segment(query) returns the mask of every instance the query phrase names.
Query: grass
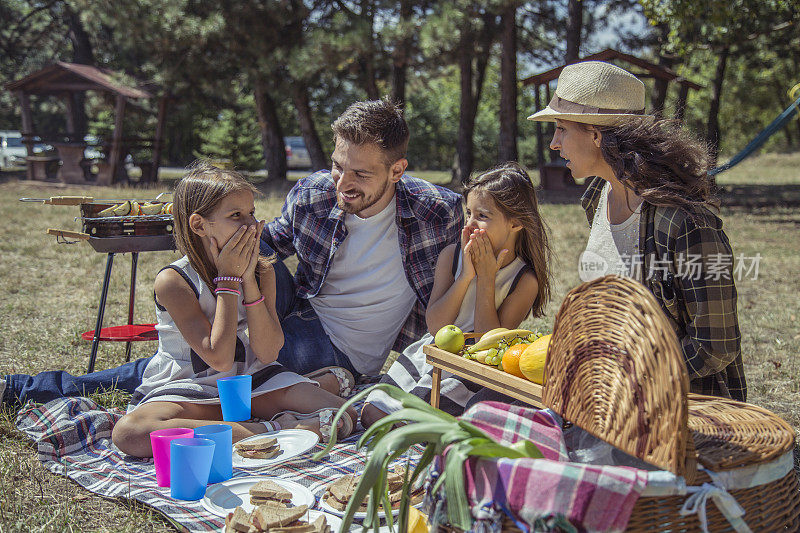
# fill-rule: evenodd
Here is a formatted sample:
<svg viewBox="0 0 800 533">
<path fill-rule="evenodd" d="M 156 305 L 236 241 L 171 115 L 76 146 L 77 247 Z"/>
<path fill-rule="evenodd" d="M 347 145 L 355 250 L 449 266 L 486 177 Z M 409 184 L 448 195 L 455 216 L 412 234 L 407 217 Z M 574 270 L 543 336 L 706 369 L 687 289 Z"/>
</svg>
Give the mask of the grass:
<svg viewBox="0 0 800 533">
<path fill-rule="evenodd" d="M 5 235 L 0 244 L 0 374 L 31 373 L 62 368 L 74 373 L 85 373 L 90 346 L 79 335 L 93 329 L 106 255 L 95 253 L 87 243 L 59 244 L 44 232 L 48 227 L 79 230 L 78 209 L 19 202 L 18 198 L 79 194 L 115 198 L 126 197 L 151 198 L 164 189 L 82 188 L 27 182 L 0 176 L 0 208 Z M 745 366 L 750 388 L 749 400 L 782 416 L 798 431 L 800 427 L 800 307 L 796 296 L 800 291 L 800 238 L 800 154 L 762 156 L 748 160 L 717 178 L 726 191 L 721 214 L 735 253 L 750 256 L 761 253 L 759 278 L 738 281 L 740 322 Z M 124 501 L 107 501 L 42 468 L 31 445 L 14 427 L 15 412 L 0 410 L 0 531 L 172 531 L 169 521 L 144 507 Z M 552 231 L 552 244 L 555 255 L 553 297 L 544 317 L 524 324 L 548 332 L 565 293 L 579 283 L 576 264 L 588 236 L 588 226 L 575 194 L 568 198 L 543 194 L 542 212 Z M 140 254 L 135 314 L 136 322 L 153 322 L 152 281 L 159 268 L 178 258 L 177 252 L 157 252 Z M 127 318 L 130 257 L 122 254 L 115 259 L 104 324 L 123 324 Z M 110 368 L 124 362 L 123 343 L 101 343 L 96 369 Z M 284 194 L 280 191 L 257 199 L 258 216 L 269 219 L 279 213 Z M 103 405 L 123 406 L 127 399 L 116 392 L 96 397 Z M 133 357 L 151 356 L 155 343 L 134 343 Z M 416 173 L 440 181 L 448 181 L 447 173 Z"/>
</svg>

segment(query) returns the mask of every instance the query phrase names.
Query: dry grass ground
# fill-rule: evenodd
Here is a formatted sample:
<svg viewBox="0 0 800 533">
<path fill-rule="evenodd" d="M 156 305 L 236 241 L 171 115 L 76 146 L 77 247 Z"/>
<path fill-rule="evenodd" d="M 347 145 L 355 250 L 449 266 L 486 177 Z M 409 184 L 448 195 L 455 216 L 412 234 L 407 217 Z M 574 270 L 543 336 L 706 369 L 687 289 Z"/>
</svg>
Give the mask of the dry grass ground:
<svg viewBox="0 0 800 533">
<path fill-rule="evenodd" d="M 58 368 L 81 374 L 86 368 L 90 346 L 79 335 L 84 331 L 93 329 L 106 255 L 95 253 L 87 243 L 59 244 L 44 232 L 49 227 L 79 230 L 78 209 L 18 202 L 18 198 L 78 194 L 115 198 L 155 196 L 161 190 L 134 190 L 88 187 L 72 188 L 26 182 L 0 176 L 0 217 L 4 230 L 0 250 L 0 374 L 31 373 Z M 736 254 L 762 255 L 758 279 L 738 281 L 740 318 L 745 364 L 750 386 L 749 401 L 775 411 L 800 430 L 800 329 L 798 297 L 800 282 L 800 154 L 763 156 L 753 159 L 720 176 L 719 182 L 725 189 L 722 215 Z M 14 429 L 14 412 L 3 409 L 0 418 L 0 531 L 172 531 L 170 523 L 146 508 L 126 502 L 103 500 L 64 478 L 53 475 L 42 468 L 31 445 Z M 579 283 L 576 265 L 589 231 L 576 197 L 567 198 L 543 195 L 542 211 L 552 230 L 552 243 L 555 254 L 553 299 L 544 316 L 525 325 L 548 331 L 565 292 Z M 179 257 L 175 252 L 142 253 L 139 263 L 135 321 L 153 322 L 152 281 L 158 269 Z M 122 324 L 126 321 L 130 262 L 128 254 L 116 257 L 104 324 Z M 124 344 L 102 343 L 96 369 L 109 368 L 124 362 Z M 279 191 L 257 200 L 258 215 L 269 220 L 278 213 L 284 196 Z M 133 357 L 146 357 L 154 351 L 154 343 L 135 343 Z M 124 405 L 125 397 L 118 394 L 99 398 L 105 405 Z"/>
</svg>

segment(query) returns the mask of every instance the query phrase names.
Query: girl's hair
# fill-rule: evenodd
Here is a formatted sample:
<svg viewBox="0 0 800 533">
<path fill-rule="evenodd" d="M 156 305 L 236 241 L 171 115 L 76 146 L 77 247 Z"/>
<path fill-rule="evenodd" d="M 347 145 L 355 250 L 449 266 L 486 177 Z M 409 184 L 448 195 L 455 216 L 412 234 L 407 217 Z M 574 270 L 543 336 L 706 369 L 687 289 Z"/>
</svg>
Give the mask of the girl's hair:
<svg viewBox="0 0 800 533">
<path fill-rule="evenodd" d="M 693 207 L 700 206 L 718 208 L 718 203 L 713 194 L 713 183 L 707 174 L 710 164 L 710 158 L 707 146 L 681 128 L 679 122 L 669 119 L 658 119 L 650 121 L 633 121 L 613 126 L 594 126 L 602 133 L 601 150 L 603 157 L 623 185 L 630 188 L 639 196 L 652 205 L 682 207 L 691 212 Z"/>
<path fill-rule="evenodd" d="M 531 311 L 533 316 L 541 316 L 551 296 L 551 276 L 549 268 L 551 257 L 551 251 L 548 241 L 549 230 L 538 211 L 538 203 L 533 184 L 527 172 L 516 162 L 508 162 L 477 176 L 471 177 L 464 186 L 464 197 L 475 191 L 484 191 L 490 195 L 506 218 L 516 220 L 523 226 L 516 243 L 515 253 L 525 261 L 533 270 L 538 282 L 538 294 Z"/>
<path fill-rule="evenodd" d="M 206 161 L 199 160 L 189 166 L 187 174 L 177 184 L 173 196 L 174 238 L 178 249 L 187 256 L 191 265 L 209 287 L 214 288 L 213 280 L 218 274 L 212 258 L 207 254 L 201 237 L 189 228 L 189 217 L 195 213 L 204 217 L 210 216 L 224 198 L 233 192 L 248 191 L 255 194 L 259 191 L 237 171 L 219 168 Z M 268 257 L 260 256 L 258 269 L 275 260 L 275 255 Z"/>
</svg>

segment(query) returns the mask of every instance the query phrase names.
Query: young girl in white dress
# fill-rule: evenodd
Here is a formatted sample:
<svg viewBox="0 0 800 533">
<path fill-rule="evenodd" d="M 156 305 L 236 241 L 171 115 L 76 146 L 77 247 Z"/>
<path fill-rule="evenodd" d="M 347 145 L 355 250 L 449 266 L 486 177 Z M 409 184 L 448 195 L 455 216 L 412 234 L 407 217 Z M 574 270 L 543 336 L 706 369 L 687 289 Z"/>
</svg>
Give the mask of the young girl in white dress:
<svg viewBox="0 0 800 533">
<path fill-rule="evenodd" d="M 433 336 L 443 325 L 454 324 L 464 331 L 481 333 L 500 327 L 515 329 L 531 312 L 535 317 L 541 314 L 550 294 L 549 249 L 546 226 L 540 215 L 533 185 L 527 173 L 516 163 L 508 163 L 472 179 L 465 187 L 466 223 L 461 235 L 461 243 L 445 247 L 438 259 L 434 276 L 434 284 L 426 315 L 429 333 L 404 350 L 380 382 L 388 383 L 430 401 L 432 366 L 426 363 L 422 347 L 433 342 Z M 446 372 L 442 373 L 440 409 L 459 415 L 478 388 Z M 380 390 L 369 394 L 362 415 L 362 423 L 366 426 L 402 406 Z"/>
<path fill-rule="evenodd" d="M 140 457 L 152 456 L 149 433 L 157 429 L 183 427 L 192 428 L 212 423 L 224 423 L 233 427 L 233 441 L 275 429 L 299 427 L 320 433 L 344 400 L 319 386 L 317 382 L 288 371 L 276 361 L 284 340 L 275 306 L 276 286 L 273 258 L 259 256 L 259 238 L 264 222 L 254 218 L 254 187 L 237 172 L 219 169 L 206 163 L 198 163 L 177 185 L 174 195 L 174 235 L 178 249 L 186 255 L 159 272 L 155 279 L 154 292 L 158 322 L 159 350 L 145 368 L 142 383 L 133 394 L 126 414 L 113 429 L 112 440 L 123 452 Z M 275 422 L 222 422 L 216 379 L 237 375 L 252 375 L 252 416 L 267 421 L 279 416 Z M 346 434 L 350 432 L 356 415 L 353 410 L 341 429 Z"/>
</svg>

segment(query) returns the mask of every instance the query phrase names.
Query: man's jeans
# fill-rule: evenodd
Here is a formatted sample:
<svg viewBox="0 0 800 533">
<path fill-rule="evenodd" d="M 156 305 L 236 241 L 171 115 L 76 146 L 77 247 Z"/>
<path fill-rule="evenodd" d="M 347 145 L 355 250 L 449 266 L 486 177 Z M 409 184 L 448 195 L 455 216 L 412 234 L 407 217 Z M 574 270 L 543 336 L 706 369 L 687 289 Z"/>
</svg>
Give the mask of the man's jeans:
<svg viewBox="0 0 800 533">
<path fill-rule="evenodd" d="M 277 360 L 295 373 L 305 374 L 327 366 L 341 366 L 352 372 L 355 377 L 360 375 L 352 366 L 347 356 L 333 345 L 325 332 L 317 315 L 308 300 L 297 298 L 293 276 L 281 260 L 274 264 L 276 275 L 276 309 L 284 332 L 284 343 Z M 66 396 L 84 396 L 114 388 L 132 393 L 141 383 L 143 373 L 150 358 L 144 358 L 117 367 L 80 376 L 75 376 L 64 371 L 47 371 L 33 376 L 21 374 L 6 376 L 7 386 L 1 402 L 23 403 L 29 400 L 39 403 Z M 261 253 L 267 255 L 272 255 L 272 249 L 261 240 Z"/>
<path fill-rule="evenodd" d="M 94 393 L 114 388 L 132 393 L 140 385 L 144 369 L 151 358 L 143 358 L 125 364 L 121 366 L 80 376 L 74 376 L 64 371 L 46 371 L 33 376 L 21 374 L 6 376 L 6 389 L 3 395 L 2 404 L 7 402 L 12 405 L 23 404 L 30 400 L 39 403 L 44 403 L 57 398 L 69 396 L 87 396 Z"/>
</svg>

